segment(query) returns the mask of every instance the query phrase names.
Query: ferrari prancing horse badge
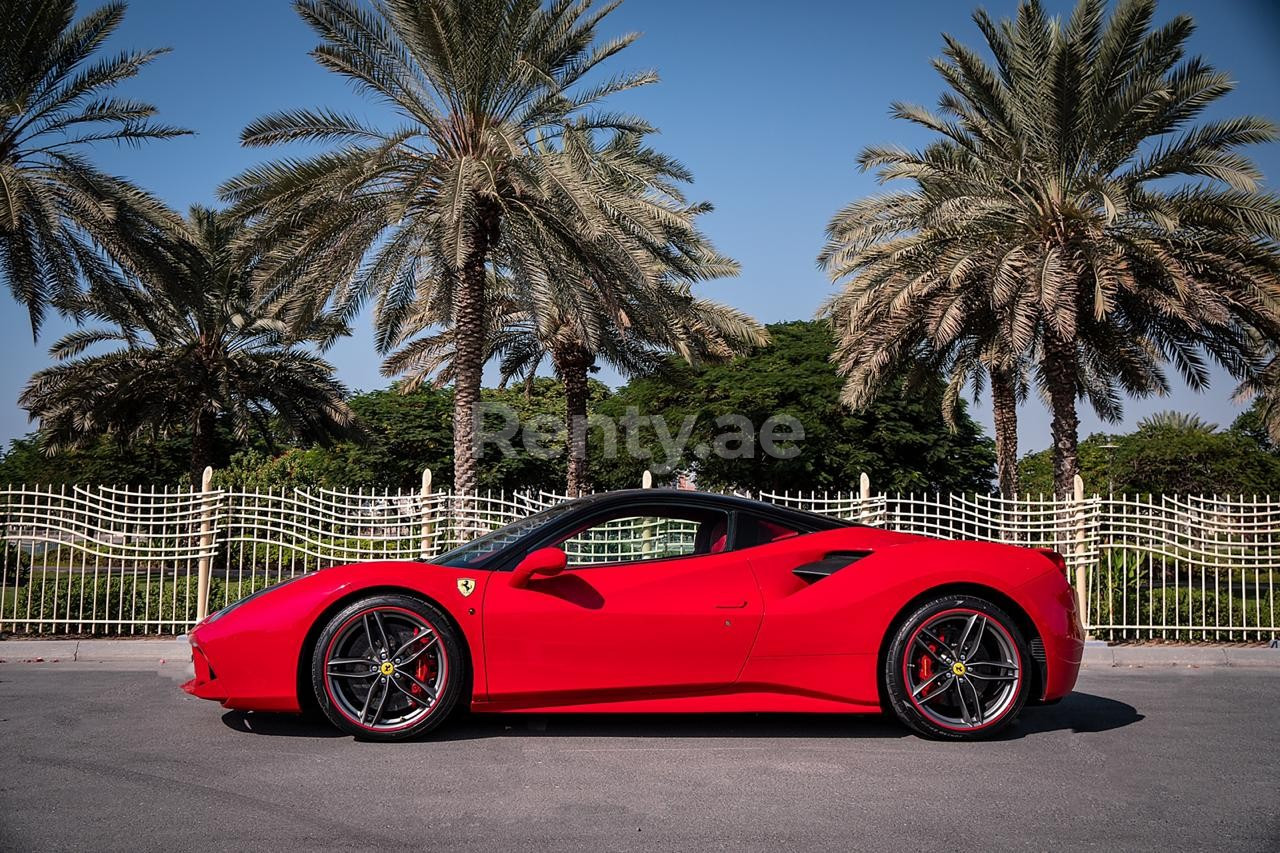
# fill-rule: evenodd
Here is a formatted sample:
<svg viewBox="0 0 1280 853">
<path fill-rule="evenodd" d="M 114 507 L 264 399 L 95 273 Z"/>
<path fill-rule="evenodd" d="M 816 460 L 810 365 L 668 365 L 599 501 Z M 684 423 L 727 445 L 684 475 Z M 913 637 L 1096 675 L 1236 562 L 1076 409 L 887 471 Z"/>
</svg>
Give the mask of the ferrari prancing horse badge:
<svg viewBox="0 0 1280 853">
<path fill-rule="evenodd" d="M 457 587 L 459 592 L 465 597 L 470 595 L 475 590 L 475 580 L 471 578 L 457 578 Z"/>
</svg>

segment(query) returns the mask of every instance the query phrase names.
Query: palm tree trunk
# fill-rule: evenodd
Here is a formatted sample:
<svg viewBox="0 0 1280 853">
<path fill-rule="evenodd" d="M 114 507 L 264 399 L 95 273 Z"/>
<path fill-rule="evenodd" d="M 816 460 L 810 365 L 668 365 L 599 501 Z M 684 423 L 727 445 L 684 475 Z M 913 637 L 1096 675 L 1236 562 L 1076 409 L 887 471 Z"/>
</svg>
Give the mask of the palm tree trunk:
<svg viewBox="0 0 1280 853">
<path fill-rule="evenodd" d="M 497 213 L 491 213 L 474 238 L 473 251 L 461 270 L 459 285 L 455 294 L 454 317 L 455 348 L 454 369 L 454 491 L 466 495 L 476 491 L 479 449 L 476 445 L 476 421 L 483 376 L 485 341 L 486 264 L 491 233 L 496 230 Z"/>
<path fill-rule="evenodd" d="M 1078 361 L 1074 342 L 1064 340 L 1052 330 L 1047 330 L 1044 342 L 1044 364 L 1052 416 L 1051 429 L 1055 496 L 1071 496 L 1074 492 L 1074 479 L 1078 472 L 1078 417 L 1076 409 Z"/>
<path fill-rule="evenodd" d="M 990 374 L 991 382 L 998 479 L 1001 496 L 1011 500 L 1016 494 L 1018 487 L 1017 455 L 1018 451 L 1016 390 L 1011 373 L 1006 370 L 992 370 Z"/>
<path fill-rule="evenodd" d="M 194 489 L 199 489 L 202 481 L 204 469 L 212 463 L 214 450 L 214 442 L 216 427 L 216 418 L 213 412 L 203 408 L 195 419 L 191 443 L 190 470 Z"/>
<path fill-rule="evenodd" d="M 588 492 L 591 488 L 587 457 L 588 375 L 593 359 L 582 347 L 568 347 L 554 352 L 554 360 L 557 372 L 565 386 L 567 452 L 567 491 L 570 496 L 579 496 Z"/>
</svg>

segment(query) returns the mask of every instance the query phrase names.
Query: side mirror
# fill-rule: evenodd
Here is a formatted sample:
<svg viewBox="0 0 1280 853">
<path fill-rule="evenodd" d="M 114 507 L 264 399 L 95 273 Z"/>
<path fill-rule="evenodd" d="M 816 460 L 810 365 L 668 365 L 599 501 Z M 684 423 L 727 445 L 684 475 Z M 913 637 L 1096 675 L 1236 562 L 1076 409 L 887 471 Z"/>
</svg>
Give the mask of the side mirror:
<svg viewBox="0 0 1280 853">
<path fill-rule="evenodd" d="M 514 587 L 525 587 L 533 576 L 554 576 L 563 571 L 567 563 L 567 558 L 563 550 L 555 547 L 546 547 L 534 551 L 527 555 L 513 570 L 510 580 L 510 585 Z"/>
</svg>

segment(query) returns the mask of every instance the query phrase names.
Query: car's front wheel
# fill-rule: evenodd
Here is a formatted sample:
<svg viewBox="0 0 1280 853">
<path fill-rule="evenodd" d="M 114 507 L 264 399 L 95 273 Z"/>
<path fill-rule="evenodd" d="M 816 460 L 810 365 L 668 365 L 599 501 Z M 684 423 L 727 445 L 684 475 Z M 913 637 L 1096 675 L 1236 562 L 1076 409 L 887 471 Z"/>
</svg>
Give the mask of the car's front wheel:
<svg viewBox="0 0 1280 853">
<path fill-rule="evenodd" d="M 440 610 L 426 601 L 405 595 L 377 595 L 353 603 L 331 618 L 320 634 L 312 657 L 312 683 L 319 707 L 334 725 L 356 736 L 372 740 L 398 740 L 421 735 L 435 728 L 449 716 L 461 694 L 467 665 L 456 630 Z"/>
<path fill-rule="evenodd" d="M 1030 652 L 1018 625 L 1001 608 L 983 598 L 967 595 L 946 595 L 923 604 L 902 623 L 895 634 L 886 657 L 884 676 L 889 702 L 899 719 L 918 733 L 937 739 L 962 740 L 990 737 L 1012 722 L 1027 700 L 1030 688 Z"/>
</svg>

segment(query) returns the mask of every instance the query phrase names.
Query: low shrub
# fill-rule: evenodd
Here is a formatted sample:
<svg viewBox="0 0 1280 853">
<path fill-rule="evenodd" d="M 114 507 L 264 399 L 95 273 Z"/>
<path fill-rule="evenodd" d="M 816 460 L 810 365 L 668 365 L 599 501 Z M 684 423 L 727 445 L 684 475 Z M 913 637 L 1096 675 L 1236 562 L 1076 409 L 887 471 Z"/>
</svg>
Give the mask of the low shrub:
<svg viewBox="0 0 1280 853">
<path fill-rule="evenodd" d="M 81 620 L 92 620 L 94 624 L 83 624 L 83 629 L 91 633 L 116 633 L 129 628 L 119 623 L 145 619 L 181 631 L 195 621 L 197 610 L 197 579 L 195 575 L 161 579 L 144 574 L 114 574 L 109 577 L 61 572 L 36 574 L 27 584 L 12 591 L 13 597 L 5 603 L 0 619 L 40 619 L 55 631 L 81 631 Z M 209 605 L 211 612 L 281 579 L 273 575 L 251 574 L 240 580 L 215 577 L 210 580 Z M 155 625 L 138 630 L 155 631 Z"/>
</svg>

